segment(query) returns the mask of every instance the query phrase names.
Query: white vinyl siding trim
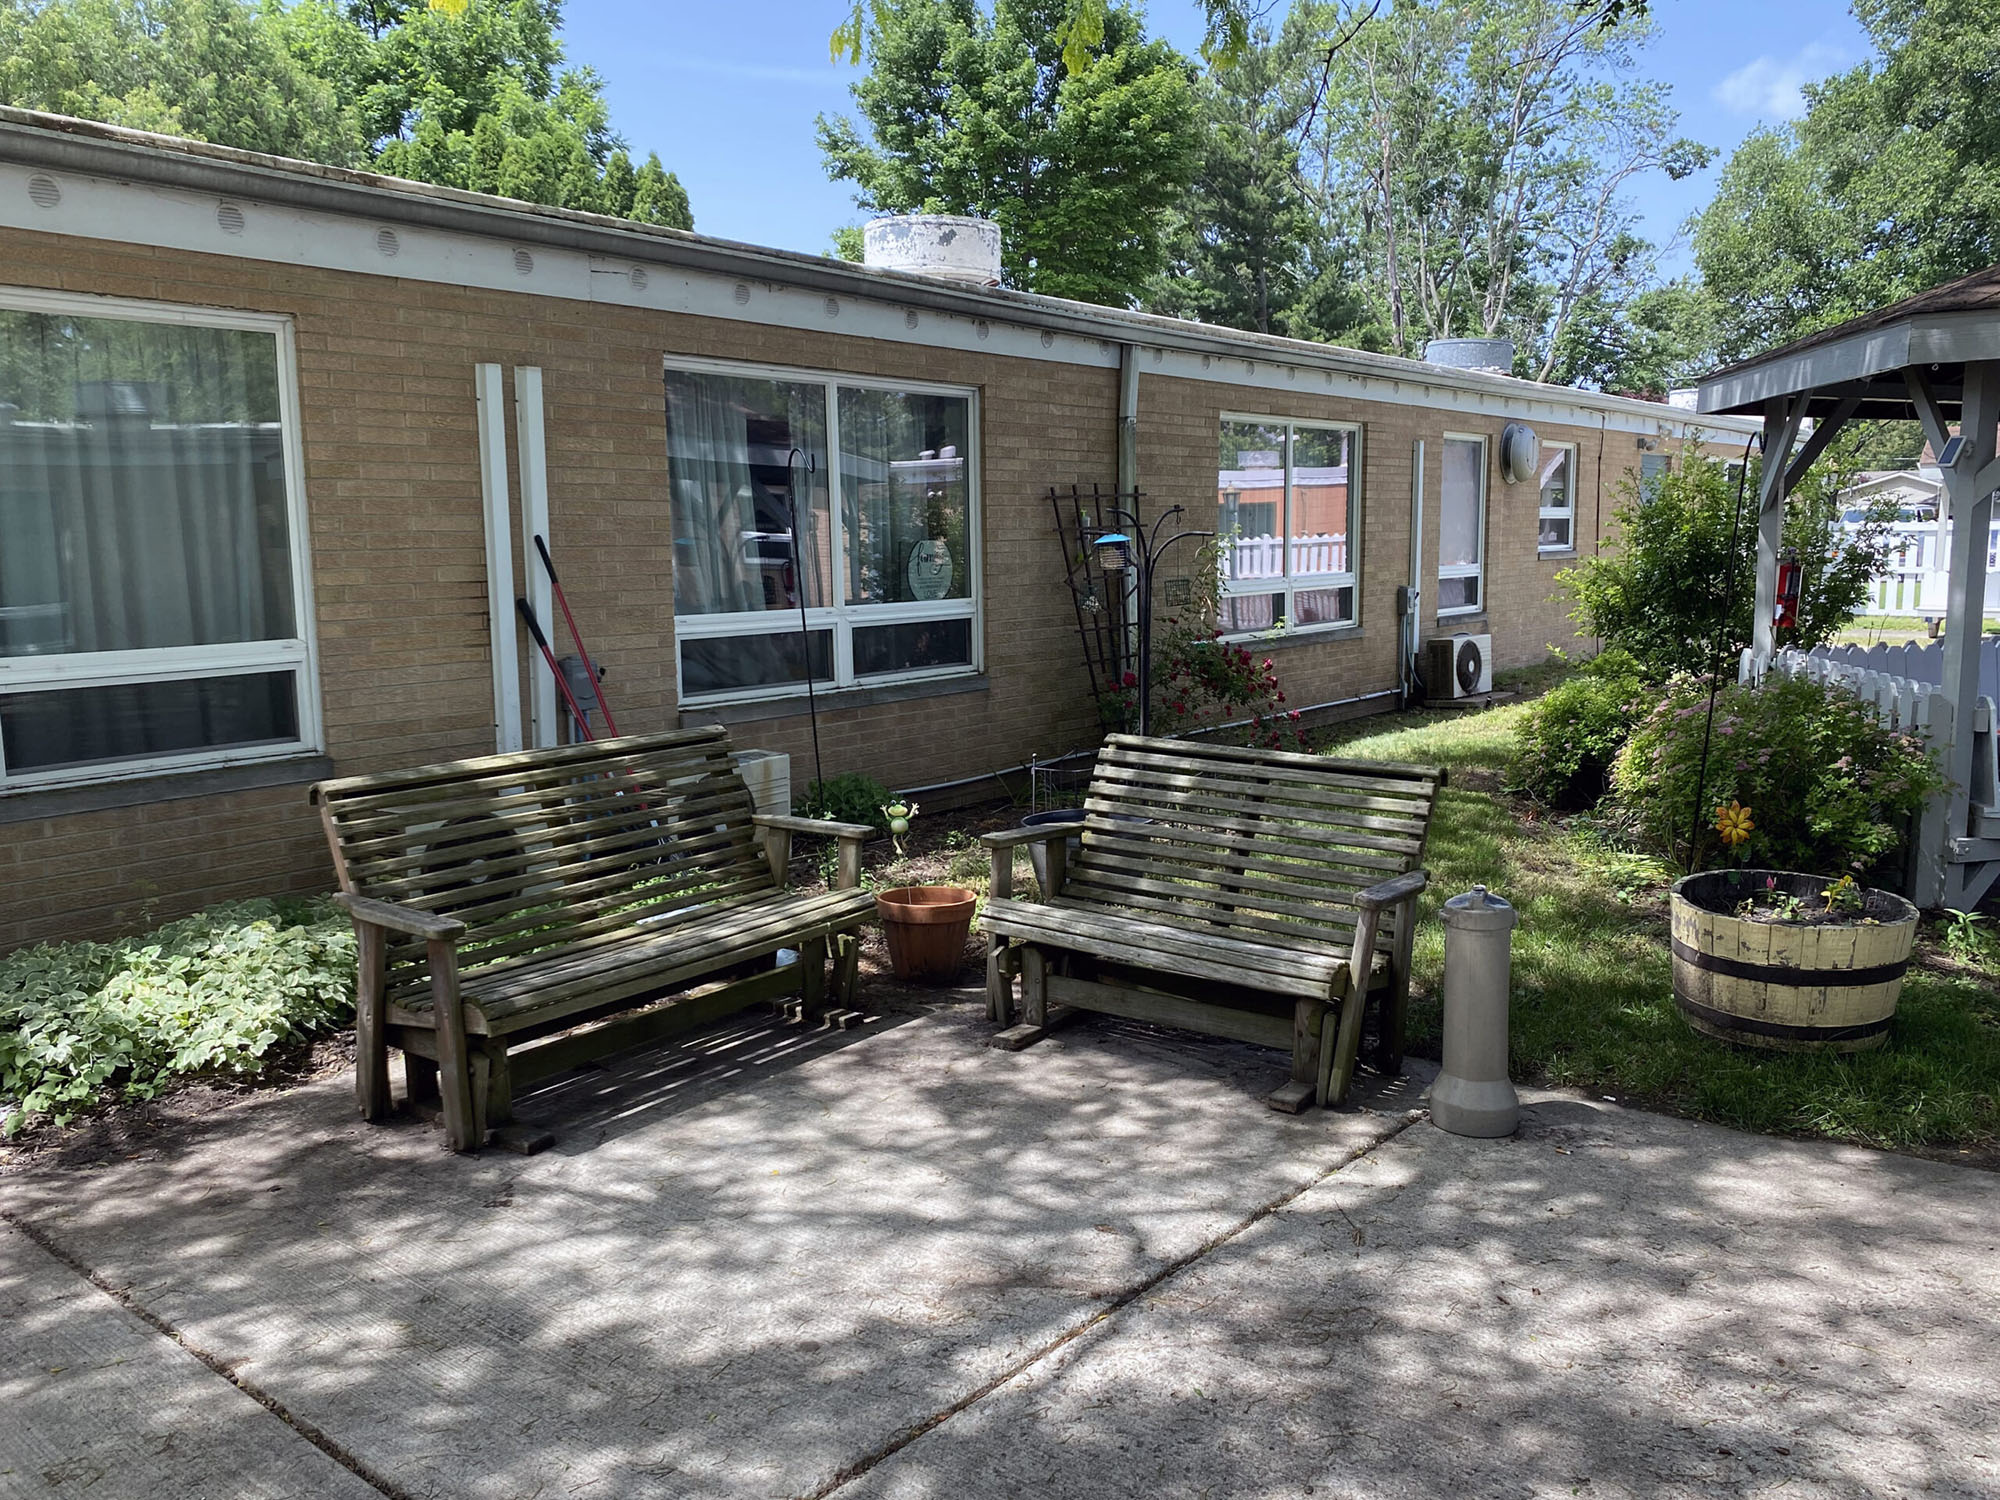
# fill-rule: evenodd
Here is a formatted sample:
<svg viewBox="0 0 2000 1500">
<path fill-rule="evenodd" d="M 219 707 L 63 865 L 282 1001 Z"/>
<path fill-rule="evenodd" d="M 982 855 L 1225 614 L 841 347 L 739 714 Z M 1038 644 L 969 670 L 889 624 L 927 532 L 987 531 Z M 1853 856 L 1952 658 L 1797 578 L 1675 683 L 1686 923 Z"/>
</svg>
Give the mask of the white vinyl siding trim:
<svg viewBox="0 0 2000 1500">
<path fill-rule="evenodd" d="M 814 691 L 882 686 L 974 676 L 983 670 L 983 570 L 980 403 L 977 388 L 921 381 L 861 376 L 755 363 L 667 355 L 663 370 L 758 379 L 824 387 L 826 406 L 826 457 L 828 468 L 828 521 L 834 602 L 829 606 L 737 612 L 675 615 L 676 701 L 689 706 L 759 702 L 808 696 L 806 681 L 689 694 L 678 641 L 762 635 L 831 634 L 833 678 L 814 677 Z M 967 404 L 967 537 L 968 599 L 871 603 L 848 603 L 842 453 L 838 393 L 843 388 L 963 398 Z M 970 621 L 970 662 L 857 677 L 853 663 L 853 631 L 878 625 L 963 618 Z"/>
<path fill-rule="evenodd" d="M 296 635 L 287 639 L 117 651 L 0 657 L 0 696 L 78 688 L 178 681 L 288 671 L 292 674 L 298 736 L 279 743 L 206 748 L 39 771 L 10 772 L 0 742 L 0 794 L 133 779 L 179 771 L 197 771 L 319 753 L 324 746 L 316 645 L 316 613 L 312 585 L 295 338 L 290 317 L 138 300 L 0 287 L 0 310 L 267 333 L 275 342 L 280 441 L 286 493 L 287 537 Z"/>
</svg>

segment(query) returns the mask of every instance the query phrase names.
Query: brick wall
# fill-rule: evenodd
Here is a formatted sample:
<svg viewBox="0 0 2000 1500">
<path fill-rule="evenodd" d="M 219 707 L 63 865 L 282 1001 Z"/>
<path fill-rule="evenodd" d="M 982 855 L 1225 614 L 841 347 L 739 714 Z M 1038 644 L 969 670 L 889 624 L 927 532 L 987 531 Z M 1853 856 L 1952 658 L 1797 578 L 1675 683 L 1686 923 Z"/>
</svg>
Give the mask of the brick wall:
<svg viewBox="0 0 2000 1500">
<path fill-rule="evenodd" d="M 7 284 L 283 314 L 294 320 L 326 748 L 341 775 L 488 752 L 494 744 L 473 364 L 536 365 L 543 369 L 552 532 L 567 590 L 607 682 L 621 729 L 637 733 L 677 725 L 661 354 L 670 353 L 971 386 L 980 390 L 986 674 L 980 689 L 859 706 L 829 700 L 818 726 L 827 771 L 861 770 L 896 788 L 973 776 L 1088 745 L 1096 727 L 1046 496 L 1049 486 L 1114 480 L 1116 371 L 425 283 L 0 230 Z M 113 932 L 227 897 L 330 887 L 331 869 L 302 784 L 0 825 L 0 950 L 41 938 Z M 1307 703 L 1378 690 L 1395 683 L 1394 587 L 1407 576 L 1411 441 L 1450 429 L 1498 434 L 1501 423 L 1384 404 L 1341 402 L 1146 375 L 1141 384 L 1141 483 L 1152 498 L 1213 518 L 1218 416 L 1227 409 L 1357 421 L 1363 425 L 1361 629 L 1347 636 L 1283 646 L 1282 672 L 1294 701 Z M 1535 495 L 1495 478 L 1490 482 L 1488 627 L 1503 665 L 1533 660 L 1572 632 L 1550 595 L 1556 565 L 1535 556 Z M 797 786 L 811 776 L 809 727 L 803 711 L 734 725 L 736 743 L 790 751 Z M 1579 545 L 1595 539 L 1598 432 L 1542 429 L 1545 438 L 1580 441 Z M 1432 442 L 1426 554 L 1435 558 L 1437 446 Z M 1631 437 L 1611 435 L 1607 461 L 1636 462 Z"/>
</svg>

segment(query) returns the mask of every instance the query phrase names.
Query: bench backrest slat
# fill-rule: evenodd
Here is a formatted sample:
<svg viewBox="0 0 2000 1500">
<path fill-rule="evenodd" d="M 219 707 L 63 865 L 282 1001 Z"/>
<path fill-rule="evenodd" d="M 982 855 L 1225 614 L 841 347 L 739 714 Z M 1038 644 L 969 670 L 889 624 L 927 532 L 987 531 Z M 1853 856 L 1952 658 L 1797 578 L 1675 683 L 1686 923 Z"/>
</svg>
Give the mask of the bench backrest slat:
<svg viewBox="0 0 2000 1500">
<path fill-rule="evenodd" d="M 774 888 L 772 874 L 754 838 L 752 800 L 731 759 L 725 730 L 708 728 L 457 762 L 321 783 L 314 788 L 343 890 L 461 919 L 471 928 L 460 946 L 461 967 L 472 970 L 560 947 L 590 947 L 643 924 L 648 931 L 664 930 L 715 904 L 751 899 Z M 392 996 L 419 991 L 426 980 L 421 940 L 391 936 L 389 988 Z"/>
<path fill-rule="evenodd" d="M 1062 892 L 1066 898 L 1125 907 L 1220 935 L 1344 952 L 1356 923 L 1350 900 L 1357 891 L 1420 866 L 1443 772 L 1439 769 L 1114 734 L 1101 749 L 1085 800 L 1086 822 Z M 1398 943 L 1400 914 L 1391 913 L 1377 940 L 1386 949 Z"/>
</svg>

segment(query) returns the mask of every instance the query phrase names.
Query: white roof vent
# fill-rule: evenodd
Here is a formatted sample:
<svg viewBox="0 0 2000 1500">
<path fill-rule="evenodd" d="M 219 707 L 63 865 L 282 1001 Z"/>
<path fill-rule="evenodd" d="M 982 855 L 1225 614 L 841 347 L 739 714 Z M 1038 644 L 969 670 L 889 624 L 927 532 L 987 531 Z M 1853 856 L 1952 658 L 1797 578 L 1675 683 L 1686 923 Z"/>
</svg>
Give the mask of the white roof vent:
<svg viewBox="0 0 2000 1500">
<path fill-rule="evenodd" d="M 996 286 L 1001 278 L 1001 238 L 999 226 L 992 220 L 968 216 L 933 214 L 912 214 L 877 217 L 864 227 L 864 263 L 869 266 L 932 276 L 972 286 Z"/>
</svg>

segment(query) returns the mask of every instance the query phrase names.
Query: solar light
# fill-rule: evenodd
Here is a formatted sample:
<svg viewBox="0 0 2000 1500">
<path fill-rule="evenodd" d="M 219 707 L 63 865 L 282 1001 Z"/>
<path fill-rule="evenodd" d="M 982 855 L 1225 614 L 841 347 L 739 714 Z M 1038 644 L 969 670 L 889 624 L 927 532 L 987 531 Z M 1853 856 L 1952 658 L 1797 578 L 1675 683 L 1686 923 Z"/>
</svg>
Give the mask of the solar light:
<svg viewBox="0 0 2000 1500">
<path fill-rule="evenodd" d="M 1130 565 L 1129 548 L 1129 538 L 1123 533 L 1106 533 L 1097 537 L 1094 543 L 1099 567 L 1106 573 L 1121 573 Z"/>
<path fill-rule="evenodd" d="M 1954 435 L 1948 439 L 1941 452 L 1937 455 L 1939 466 L 1946 469 L 1955 467 L 1964 447 L 1964 436 Z"/>
</svg>

